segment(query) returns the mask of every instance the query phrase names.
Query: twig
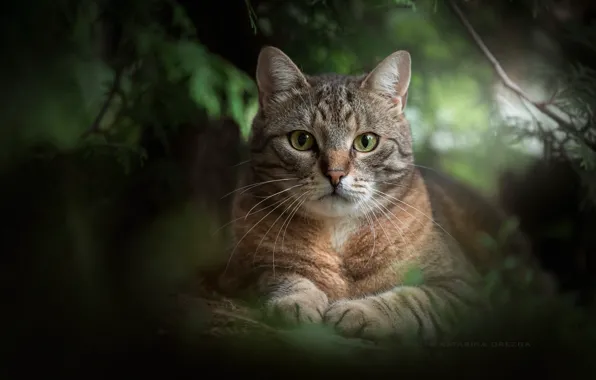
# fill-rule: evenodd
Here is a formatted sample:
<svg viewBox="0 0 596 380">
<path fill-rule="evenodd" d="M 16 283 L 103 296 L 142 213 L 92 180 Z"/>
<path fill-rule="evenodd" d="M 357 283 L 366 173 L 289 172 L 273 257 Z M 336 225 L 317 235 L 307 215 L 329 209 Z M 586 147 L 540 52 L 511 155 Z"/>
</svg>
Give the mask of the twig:
<svg viewBox="0 0 596 380">
<path fill-rule="evenodd" d="M 245 4 L 247 8 L 249 19 L 251 24 L 251 28 L 252 28 L 255 35 L 257 34 L 258 29 L 256 19 L 257 21 L 257 15 L 249 0 L 245 0 Z"/>
<path fill-rule="evenodd" d="M 88 131 L 86 131 L 84 135 L 86 136 L 90 134 L 98 132 L 102 121 L 109 109 L 115 95 L 120 92 L 120 86 L 122 75 L 123 70 L 119 69 L 120 70 L 116 70 L 113 82 L 109 92 L 107 98 L 95 119 Z"/>
<path fill-rule="evenodd" d="M 520 98 L 525 100 L 542 113 L 558 123 L 563 130 L 581 140 L 584 140 L 583 136 L 578 132 L 574 125 L 566 121 L 554 112 L 548 108 L 547 103 L 532 100 L 529 95 L 524 92 L 507 74 L 470 23 L 457 4 L 455 0 L 448 0 L 448 4 L 456 15 L 485 56 L 493 66 L 496 72 L 505 86 L 512 91 L 517 94 Z"/>
</svg>

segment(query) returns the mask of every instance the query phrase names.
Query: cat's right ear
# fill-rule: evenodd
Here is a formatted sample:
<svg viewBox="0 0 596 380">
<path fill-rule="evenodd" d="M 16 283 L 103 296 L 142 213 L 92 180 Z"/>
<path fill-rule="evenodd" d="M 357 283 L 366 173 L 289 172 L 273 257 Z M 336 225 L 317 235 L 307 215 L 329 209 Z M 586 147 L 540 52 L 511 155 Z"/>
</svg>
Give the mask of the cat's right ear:
<svg viewBox="0 0 596 380">
<path fill-rule="evenodd" d="M 261 51 L 258 58 L 256 74 L 256 79 L 259 92 L 259 102 L 261 109 L 265 110 L 272 104 L 283 100 L 294 90 L 308 87 L 309 85 L 305 77 L 300 70 L 289 57 L 280 50 L 274 47 L 266 46 Z"/>
<path fill-rule="evenodd" d="M 411 76 L 411 58 L 409 53 L 403 50 L 395 52 L 380 62 L 377 66 L 362 82 L 361 87 L 377 93 L 385 97 L 389 98 L 399 112 L 403 112 L 406 105 L 408 92 Z"/>
</svg>

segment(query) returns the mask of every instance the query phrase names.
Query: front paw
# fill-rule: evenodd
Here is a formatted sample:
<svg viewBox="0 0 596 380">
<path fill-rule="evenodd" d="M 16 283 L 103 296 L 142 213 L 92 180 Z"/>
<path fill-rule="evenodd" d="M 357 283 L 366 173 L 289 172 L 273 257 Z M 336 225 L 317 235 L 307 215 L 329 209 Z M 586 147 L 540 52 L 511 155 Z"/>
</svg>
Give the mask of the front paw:
<svg viewBox="0 0 596 380">
<path fill-rule="evenodd" d="M 328 299 L 325 293 L 317 289 L 312 291 L 295 293 L 281 296 L 270 299 L 265 306 L 266 316 L 277 320 L 285 324 L 295 325 L 306 323 L 318 323 L 322 321 L 323 313 L 328 306 Z"/>
<path fill-rule="evenodd" d="M 376 308 L 374 303 L 369 299 L 339 301 L 331 305 L 324 314 L 323 322 L 336 330 L 340 334 L 347 337 L 358 337 L 375 340 L 385 337 L 391 333 L 391 322 L 387 316 L 380 310 Z"/>
</svg>

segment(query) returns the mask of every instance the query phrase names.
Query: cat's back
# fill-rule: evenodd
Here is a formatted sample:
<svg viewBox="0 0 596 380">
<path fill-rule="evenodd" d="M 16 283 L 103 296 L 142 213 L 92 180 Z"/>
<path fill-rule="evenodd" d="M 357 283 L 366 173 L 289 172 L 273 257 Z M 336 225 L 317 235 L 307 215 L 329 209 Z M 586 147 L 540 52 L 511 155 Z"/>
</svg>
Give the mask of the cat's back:
<svg viewBox="0 0 596 380">
<path fill-rule="evenodd" d="M 487 244 L 483 236 L 488 235 L 497 240 L 499 232 L 507 221 L 507 216 L 504 212 L 478 191 L 456 179 L 436 170 L 421 168 L 421 173 L 427 189 L 432 211 L 432 217 L 438 227 L 449 234 L 461 247 L 470 260 L 480 269 L 486 270 L 493 266 L 499 257 Z M 526 243 L 524 237 L 515 230 L 509 237 L 506 243 L 508 249 L 520 254 L 526 249 Z"/>
</svg>

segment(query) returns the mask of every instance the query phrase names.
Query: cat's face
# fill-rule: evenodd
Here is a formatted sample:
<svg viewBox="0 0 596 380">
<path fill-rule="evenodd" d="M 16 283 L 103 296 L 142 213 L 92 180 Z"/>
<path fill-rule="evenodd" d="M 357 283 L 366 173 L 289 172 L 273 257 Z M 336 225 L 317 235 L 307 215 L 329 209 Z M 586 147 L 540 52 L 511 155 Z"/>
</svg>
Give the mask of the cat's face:
<svg viewBox="0 0 596 380">
<path fill-rule="evenodd" d="M 412 146 L 409 126 L 403 114 L 410 75 L 410 57 L 404 52 L 394 53 L 382 62 L 368 76 L 352 77 L 333 75 L 307 77 L 303 75 L 287 56 L 275 48 L 265 48 L 260 56 L 257 79 L 259 85 L 261 106 L 253 125 L 251 140 L 252 156 L 251 165 L 261 181 L 271 181 L 269 195 L 276 194 L 280 201 L 288 197 L 284 207 L 300 206 L 302 211 L 317 217 L 337 217 L 362 214 L 376 210 L 382 214 L 386 205 L 395 201 L 396 192 L 389 190 L 403 188 L 412 168 Z"/>
</svg>

